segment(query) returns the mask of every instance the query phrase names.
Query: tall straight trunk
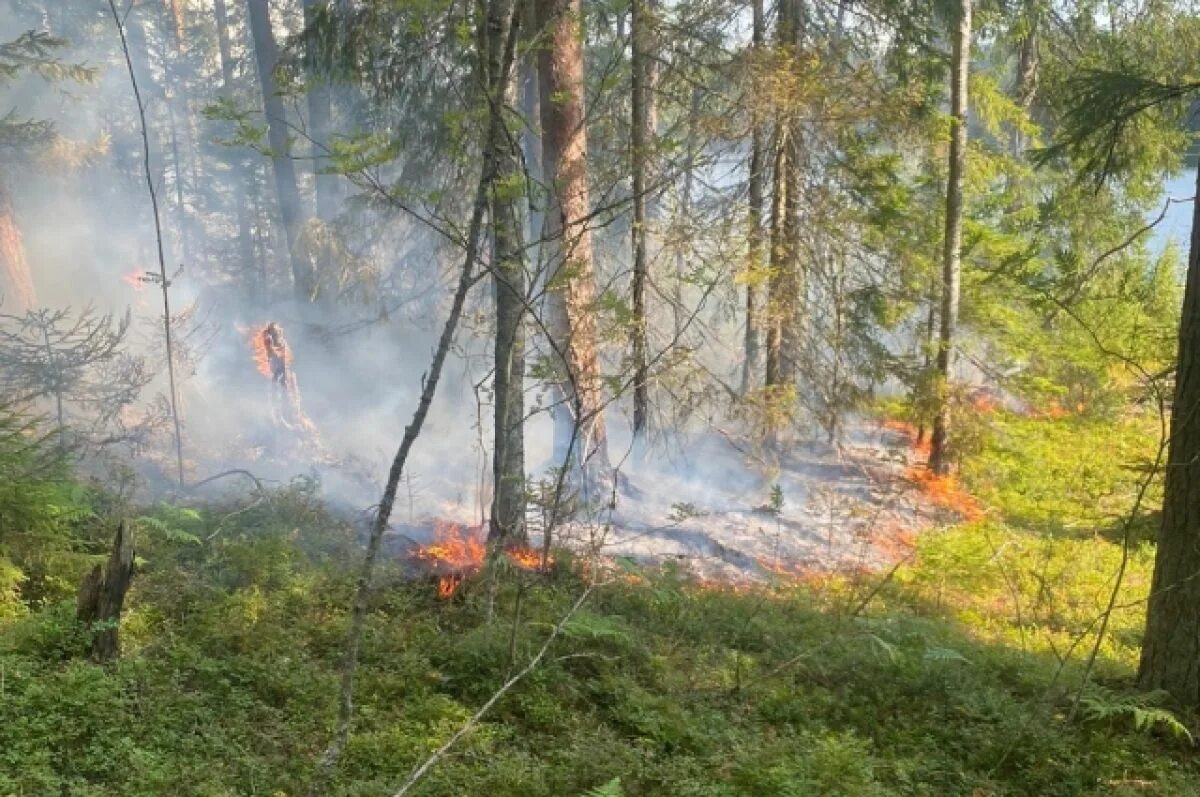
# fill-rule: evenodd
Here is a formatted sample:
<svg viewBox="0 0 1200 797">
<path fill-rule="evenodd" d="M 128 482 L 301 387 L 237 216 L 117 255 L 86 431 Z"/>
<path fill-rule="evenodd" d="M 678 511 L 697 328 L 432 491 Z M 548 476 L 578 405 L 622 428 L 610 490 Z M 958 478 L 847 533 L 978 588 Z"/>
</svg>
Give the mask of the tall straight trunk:
<svg viewBox="0 0 1200 797">
<path fill-rule="evenodd" d="M 791 384 L 795 378 L 794 356 L 788 349 L 790 317 L 795 314 L 796 272 L 789 236 L 788 209 L 793 206 L 788 196 L 792 181 L 788 178 L 791 169 L 790 156 L 792 149 L 790 141 L 791 131 L 785 124 L 778 127 L 775 149 L 770 239 L 770 272 L 766 313 L 767 338 L 766 342 L 765 385 L 769 388 L 780 388 Z"/>
<path fill-rule="evenodd" d="M 1028 29 L 1022 38 L 1019 46 L 1015 80 L 1012 93 L 1014 102 L 1028 115 L 1031 111 L 1038 91 L 1040 62 L 1039 43 L 1039 29 L 1040 17 L 1038 8 L 1031 3 L 1028 12 Z M 1021 157 L 1027 144 L 1026 138 L 1019 129 L 1013 129 L 1012 134 L 1012 149 L 1014 157 Z"/>
<path fill-rule="evenodd" d="M 555 449 L 558 454 L 572 452 L 572 470 L 578 465 L 589 478 L 609 470 L 593 303 L 596 289 L 589 221 L 590 208 L 584 104 L 582 13 L 581 0 L 537 0 L 539 28 L 547 33 L 547 45 L 539 54 L 539 79 L 544 178 L 548 191 L 543 239 L 548 267 L 547 324 L 555 346 L 562 358 L 559 397 L 574 419 L 557 412 Z"/>
<path fill-rule="evenodd" d="M 242 157 L 235 153 L 230 159 L 232 188 L 238 231 L 238 251 L 241 260 L 239 274 L 245 281 L 248 296 L 254 294 L 257 281 L 250 215 L 247 198 L 246 172 Z M 226 0 L 214 0 L 214 7 L 222 81 L 222 94 L 225 99 L 232 101 L 234 97 L 234 66 Z"/>
<path fill-rule="evenodd" d="M 302 0 L 306 27 L 310 29 L 306 38 L 305 73 L 308 85 L 307 104 L 309 116 L 308 133 L 312 140 L 312 161 L 314 173 L 316 218 L 326 224 L 333 219 L 337 211 L 337 176 L 326 172 L 329 164 L 328 152 L 332 123 L 331 85 L 326 60 L 329 54 L 321 51 L 326 49 L 312 33 L 311 27 L 328 4 L 322 0 Z"/>
<path fill-rule="evenodd" d="M 276 88 L 274 74 L 278 56 L 267 0 L 248 0 L 249 17 L 268 130 L 268 137 L 280 214 L 286 238 L 287 256 L 293 279 L 293 287 L 296 298 L 300 303 L 309 303 L 315 298 L 316 288 L 314 268 L 303 240 L 307 219 L 300 197 L 294 165 L 289 152 L 289 137 L 285 108 Z"/>
<path fill-rule="evenodd" d="M 692 201 L 694 177 L 701 96 L 701 89 L 697 85 L 692 92 L 684 144 L 685 160 L 678 212 L 680 223 L 684 225 L 691 225 Z M 683 287 L 686 264 L 683 246 L 677 245 L 675 250 L 674 265 L 675 274 L 671 289 L 674 339 L 678 341 L 683 333 L 685 322 Z M 685 234 L 684 239 L 691 237 Z"/>
<path fill-rule="evenodd" d="M 13 304 L 12 309 L 21 312 L 32 309 L 36 302 L 31 272 L 28 265 L 22 232 L 17 223 L 11 198 L 5 184 L 4 175 L 0 172 L 0 274 L 4 280 L 0 284 L 0 295 Z"/>
<path fill-rule="evenodd" d="M 497 325 L 494 352 L 494 391 L 495 395 L 493 473 L 494 490 L 488 541 L 500 547 L 526 543 L 525 513 L 524 394 L 525 338 L 524 327 L 526 288 L 521 212 L 522 198 L 511 189 L 520 176 L 519 143 L 506 136 L 495 144 L 496 180 L 489 188 L 489 214 L 492 228 L 493 268 Z M 488 7 L 485 44 L 487 74 L 486 83 L 491 89 L 492 101 L 509 105 L 514 98 L 515 86 L 503 61 L 508 20 L 503 2 L 489 2 Z"/>
<path fill-rule="evenodd" d="M 631 73 L 632 79 L 631 160 L 633 203 L 632 251 L 633 259 L 632 292 L 632 353 L 634 373 L 633 389 L 634 393 L 633 432 L 635 440 L 644 440 L 647 430 L 649 407 L 648 383 L 649 375 L 646 306 L 646 287 L 648 276 L 647 223 L 648 162 L 654 136 L 652 107 L 653 99 L 649 82 L 649 68 L 653 46 L 648 17 L 647 0 L 631 0 Z"/>
<path fill-rule="evenodd" d="M 520 136 L 521 152 L 527 179 L 534 181 L 541 181 L 543 173 L 541 151 L 542 146 L 539 134 L 540 107 L 536 49 L 531 48 L 522 58 L 519 66 L 520 108 L 523 125 Z M 543 228 L 543 215 L 537 204 L 537 191 L 527 191 L 526 232 L 529 240 L 534 241 L 540 236 Z M 522 15 L 526 38 L 536 35 L 536 8 L 533 0 L 525 0 Z"/>
<path fill-rule="evenodd" d="M 1148 690 L 1164 690 L 1181 705 L 1193 709 L 1200 706 L 1200 577 L 1200 455 L 1200 201 L 1194 204 L 1188 265 L 1179 331 L 1177 365 L 1165 478 L 1163 508 L 1138 675 L 1139 687 Z M 1197 167 L 1196 186 L 1200 192 L 1200 171 Z"/>
<path fill-rule="evenodd" d="M 802 271 L 799 261 L 799 243 L 798 212 L 800 181 L 799 164 L 800 121 L 795 114 L 784 113 L 777 123 L 771 230 L 770 275 L 766 313 L 767 341 L 765 384 L 782 397 L 795 384 L 799 341 L 799 316 L 802 291 Z M 779 50 L 785 56 L 794 57 L 799 43 L 804 14 L 800 0 L 783 0 L 780 6 L 778 26 Z"/>
<path fill-rule="evenodd" d="M 950 467 L 949 446 L 951 431 L 951 404 L 949 392 L 955 357 L 956 329 L 959 310 L 963 204 L 963 190 L 967 150 L 967 122 L 968 82 L 971 44 L 971 0 L 962 0 L 956 15 L 952 49 L 951 102 L 951 132 L 946 200 L 946 215 L 939 339 L 936 367 L 938 406 L 933 427 L 929 468 L 937 474 L 946 474 Z"/>
<path fill-rule="evenodd" d="M 751 120 L 751 156 L 749 168 L 748 205 L 747 269 L 748 277 L 746 288 L 746 324 L 744 344 L 744 361 L 742 379 L 742 393 L 746 394 L 756 383 L 759 360 L 760 332 L 761 323 L 758 278 L 762 272 L 763 218 L 765 151 L 761 121 L 755 112 Z M 765 40 L 765 17 L 763 0 L 753 0 L 753 15 L 752 51 L 757 59 Z"/>
</svg>

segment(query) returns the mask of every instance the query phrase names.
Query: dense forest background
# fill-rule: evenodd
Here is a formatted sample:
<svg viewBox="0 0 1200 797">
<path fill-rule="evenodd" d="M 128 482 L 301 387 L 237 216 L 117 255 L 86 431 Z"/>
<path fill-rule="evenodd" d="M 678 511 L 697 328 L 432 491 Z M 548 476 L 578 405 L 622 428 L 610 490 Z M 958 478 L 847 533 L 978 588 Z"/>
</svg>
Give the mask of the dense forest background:
<svg viewBox="0 0 1200 797">
<path fill-rule="evenodd" d="M 0 794 L 1093 795 L 1200 793 L 1192 739 L 1200 706 L 1200 431 L 1200 226 L 1195 225 L 1198 8 L 1185 0 L 176 0 L 0 0 Z"/>
</svg>

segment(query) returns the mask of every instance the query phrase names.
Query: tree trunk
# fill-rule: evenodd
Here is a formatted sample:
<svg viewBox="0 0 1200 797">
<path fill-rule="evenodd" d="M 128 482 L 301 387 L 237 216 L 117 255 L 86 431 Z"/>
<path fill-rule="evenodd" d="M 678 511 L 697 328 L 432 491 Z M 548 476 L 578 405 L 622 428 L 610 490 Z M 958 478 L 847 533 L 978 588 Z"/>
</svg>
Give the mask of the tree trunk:
<svg viewBox="0 0 1200 797">
<path fill-rule="evenodd" d="M 509 136 L 495 143 L 496 179 L 488 188 L 493 245 L 493 274 L 497 324 L 494 355 L 494 390 L 495 394 L 493 472 L 494 489 L 488 541 L 496 547 L 523 545 L 527 542 L 525 522 L 524 393 L 524 320 L 527 297 L 520 206 L 524 200 L 512 190 L 520 175 L 517 144 Z M 503 57 L 508 19 L 504 2 L 489 2 L 486 31 L 487 81 L 493 102 L 509 104 L 515 87 L 508 77 Z"/>
<path fill-rule="evenodd" d="M 779 421 L 790 411 L 788 394 L 796 381 L 800 300 L 802 293 L 802 275 L 799 260 L 799 244 L 798 209 L 800 180 L 798 159 L 800 135 L 799 119 L 793 114 L 785 114 L 777 126 L 772 215 L 769 293 L 767 303 L 767 342 L 765 384 L 775 394 Z M 786 0 L 781 4 L 778 31 L 780 49 L 786 55 L 795 55 L 803 14 L 798 0 Z"/>
<path fill-rule="evenodd" d="M 250 211 L 247 199 L 246 175 L 247 171 L 241 157 L 236 153 L 231 155 L 230 162 L 234 207 L 238 228 L 238 251 L 242 261 L 238 272 L 245 280 L 247 297 L 259 293 L 255 288 L 258 281 L 255 265 L 254 248 L 251 229 Z M 234 101 L 234 74 L 231 37 L 230 39 L 226 0 L 214 0 L 214 7 L 222 81 L 222 94 L 227 100 Z"/>
<path fill-rule="evenodd" d="M 284 227 L 295 296 L 300 303 L 309 303 L 315 298 L 316 290 L 314 270 L 307 248 L 303 240 L 307 219 L 300 197 L 294 165 L 289 153 L 289 138 L 286 114 L 282 100 L 276 90 L 274 71 L 277 60 L 277 48 L 272 28 L 267 0 L 248 0 L 249 17 L 268 130 L 268 142 L 270 149 L 280 213 Z"/>
<path fill-rule="evenodd" d="M 22 232 L 16 221 L 12 200 L 7 190 L 4 175 L 0 172 L 0 273 L 3 277 L 3 283 L 0 287 L 4 299 L 13 303 L 12 310 L 16 315 L 33 308 L 36 302 L 31 273 L 27 262 Z"/>
<path fill-rule="evenodd" d="M 648 386 L 649 376 L 646 305 L 646 286 L 648 277 L 647 222 L 648 162 L 654 136 L 653 96 L 649 78 L 653 47 L 647 0 L 631 0 L 631 69 L 632 81 L 631 160 L 633 203 L 632 249 L 633 253 L 632 300 L 632 353 L 634 373 L 633 389 L 634 393 L 633 434 L 636 441 L 643 442 L 647 431 L 649 408 Z"/>
<path fill-rule="evenodd" d="M 957 28 L 953 38 L 951 89 L 951 132 L 946 200 L 946 222 L 943 259 L 943 270 L 939 341 L 936 367 L 938 411 L 934 420 L 929 466 L 936 474 L 946 474 L 950 467 L 949 451 L 951 416 L 950 387 L 955 356 L 955 338 L 960 295 L 963 194 L 967 149 L 967 121 L 968 83 L 971 43 L 971 0 L 962 0 L 955 21 Z"/>
<path fill-rule="evenodd" d="M 548 191 L 543 239 L 548 271 L 547 322 L 553 343 L 564 362 L 560 363 L 559 399 L 574 417 L 557 412 L 555 450 L 561 454 L 571 451 L 571 469 L 578 467 L 589 477 L 608 471 L 607 441 L 603 413 L 594 310 L 595 282 L 591 241 L 584 94 L 581 0 L 537 0 L 539 28 L 547 33 L 548 43 L 539 54 L 539 79 L 544 178 Z"/>
<path fill-rule="evenodd" d="M 1200 707 L 1200 580 L 1196 576 L 1200 571 L 1200 393 L 1200 203 L 1193 203 L 1193 223 L 1178 342 L 1178 357 L 1165 478 L 1163 508 L 1138 675 L 1139 687 L 1148 690 L 1166 690 L 1180 705 L 1192 708 Z M 1200 166 L 1195 183 L 1200 192 Z"/>
<path fill-rule="evenodd" d="M 113 660 L 119 655 L 119 625 L 125 597 L 132 579 L 134 567 L 134 553 L 132 535 L 125 520 L 121 520 L 106 566 L 97 564 L 83 580 L 77 598 L 77 620 L 92 629 L 92 635 L 88 650 L 92 658 L 101 663 Z"/>
<path fill-rule="evenodd" d="M 746 326 L 744 344 L 745 361 L 743 367 L 741 391 L 744 395 L 756 385 L 759 360 L 760 328 L 759 288 L 757 281 L 762 272 L 763 216 L 765 152 L 761 123 L 756 112 L 751 118 L 751 154 L 748 193 L 748 235 L 746 301 Z M 757 59 L 765 39 L 765 17 L 763 0 L 753 0 L 753 15 L 752 52 Z"/>
<path fill-rule="evenodd" d="M 1029 116 L 1038 91 L 1040 61 L 1038 28 L 1040 20 L 1038 8 L 1031 4 L 1027 12 L 1029 28 L 1020 41 L 1014 86 L 1012 93 L 1014 102 Z M 1015 128 L 1012 132 L 1012 153 L 1014 157 L 1021 158 L 1027 144 L 1025 137 L 1020 130 Z"/>
<path fill-rule="evenodd" d="M 337 214 L 337 176 L 326 172 L 330 161 L 328 155 L 332 122 L 331 86 L 325 60 L 329 56 L 321 52 L 323 48 L 309 29 L 306 36 L 305 73 L 307 83 L 308 133 L 311 138 L 312 163 L 314 175 L 316 219 L 327 226 Z M 316 278 L 318 284 L 323 277 L 327 282 L 331 277 L 332 265 L 331 252 L 329 246 L 321 246 Z M 302 0 L 306 27 L 311 27 L 326 4 L 321 0 Z"/>
</svg>

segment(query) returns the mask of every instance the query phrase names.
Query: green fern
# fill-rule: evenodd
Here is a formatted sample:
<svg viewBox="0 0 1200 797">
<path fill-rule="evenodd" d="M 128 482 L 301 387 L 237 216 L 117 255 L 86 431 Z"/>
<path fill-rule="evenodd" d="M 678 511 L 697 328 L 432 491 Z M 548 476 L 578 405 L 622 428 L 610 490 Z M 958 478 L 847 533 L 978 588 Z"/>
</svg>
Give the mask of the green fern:
<svg viewBox="0 0 1200 797">
<path fill-rule="evenodd" d="M 1105 722 L 1111 724 L 1123 721 L 1130 721 L 1135 732 L 1144 733 L 1156 728 L 1164 729 L 1173 736 L 1191 742 L 1193 738 L 1191 733 L 1172 712 L 1160 705 L 1168 696 L 1160 691 L 1140 695 L 1120 694 L 1093 685 L 1080 699 L 1084 718 L 1093 722 Z"/>
</svg>

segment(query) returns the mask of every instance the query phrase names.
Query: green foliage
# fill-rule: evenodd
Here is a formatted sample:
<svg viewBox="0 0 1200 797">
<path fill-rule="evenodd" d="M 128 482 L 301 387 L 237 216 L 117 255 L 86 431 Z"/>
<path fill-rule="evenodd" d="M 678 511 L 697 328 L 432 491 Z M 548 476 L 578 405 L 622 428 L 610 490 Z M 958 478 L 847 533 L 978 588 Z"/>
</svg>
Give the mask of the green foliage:
<svg viewBox="0 0 1200 797">
<path fill-rule="evenodd" d="M 625 797 L 625 793 L 621 786 L 621 779 L 617 777 L 600 786 L 586 792 L 582 797 Z"/>
<path fill-rule="evenodd" d="M 1191 743 L 1193 739 L 1190 731 L 1172 712 L 1162 707 L 1168 696 L 1160 692 L 1136 695 L 1120 694 L 1092 685 L 1080 698 L 1083 714 L 1090 721 L 1111 725 L 1128 721 L 1136 732 L 1148 732 L 1158 729 L 1164 730 L 1173 736 Z"/>
</svg>

